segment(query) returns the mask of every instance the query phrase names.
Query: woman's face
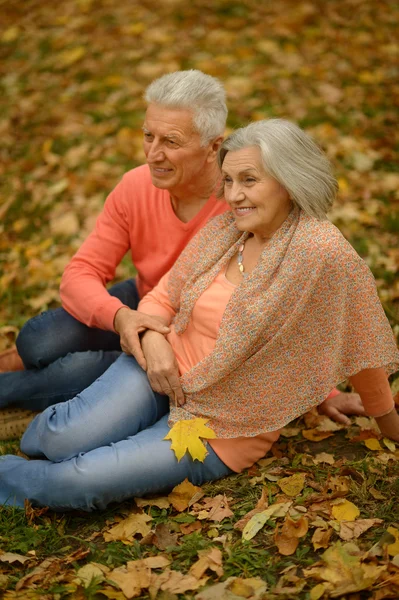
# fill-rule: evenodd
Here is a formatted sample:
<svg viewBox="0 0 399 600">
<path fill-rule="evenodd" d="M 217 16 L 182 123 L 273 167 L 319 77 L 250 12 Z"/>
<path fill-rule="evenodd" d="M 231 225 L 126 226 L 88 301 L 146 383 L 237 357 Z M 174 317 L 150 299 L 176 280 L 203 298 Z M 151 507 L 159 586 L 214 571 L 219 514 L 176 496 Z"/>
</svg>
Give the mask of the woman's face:
<svg viewBox="0 0 399 600">
<path fill-rule="evenodd" d="M 224 186 L 224 197 L 232 209 L 238 229 L 242 231 L 247 231 L 262 239 L 269 239 L 286 219 L 292 207 L 288 192 L 279 182 L 265 172 L 262 164 L 260 151 L 258 147 L 250 147 L 235 151 L 230 151 L 226 154 L 222 167 Z"/>
</svg>

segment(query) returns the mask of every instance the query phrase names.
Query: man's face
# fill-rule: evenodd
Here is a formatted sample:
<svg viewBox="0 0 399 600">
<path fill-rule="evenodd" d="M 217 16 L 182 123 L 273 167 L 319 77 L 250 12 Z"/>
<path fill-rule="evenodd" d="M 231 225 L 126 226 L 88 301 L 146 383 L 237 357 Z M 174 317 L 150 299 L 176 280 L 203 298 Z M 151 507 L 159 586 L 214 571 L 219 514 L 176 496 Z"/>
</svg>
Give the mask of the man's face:
<svg viewBox="0 0 399 600">
<path fill-rule="evenodd" d="M 193 124 L 193 115 L 190 110 L 182 109 L 172 109 L 156 104 L 150 104 L 147 109 L 143 127 L 144 135 L 144 150 L 150 169 L 153 184 L 159 188 L 168 190 L 172 193 L 180 193 L 191 190 L 197 186 L 204 172 L 215 159 L 212 149 L 212 143 L 202 147 L 200 141 L 200 136 L 195 130 Z"/>
</svg>

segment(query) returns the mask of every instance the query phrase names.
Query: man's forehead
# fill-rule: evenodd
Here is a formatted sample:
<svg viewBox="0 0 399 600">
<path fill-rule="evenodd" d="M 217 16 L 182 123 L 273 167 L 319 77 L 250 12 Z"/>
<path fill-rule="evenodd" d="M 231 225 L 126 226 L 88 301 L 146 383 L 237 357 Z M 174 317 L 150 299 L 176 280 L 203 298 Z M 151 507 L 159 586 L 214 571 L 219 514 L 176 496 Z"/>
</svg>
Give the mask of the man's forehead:
<svg viewBox="0 0 399 600">
<path fill-rule="evenodd" d="M 147 109 L 143 125 L 143 129 L 155 134 L 167 136 L 193 136 L 196 132 L 193 122 L 193 115 L 192 111 L 185 109 L 163 107 L 159 105 L 153 105 L 151 103 Z"/>
</svg>

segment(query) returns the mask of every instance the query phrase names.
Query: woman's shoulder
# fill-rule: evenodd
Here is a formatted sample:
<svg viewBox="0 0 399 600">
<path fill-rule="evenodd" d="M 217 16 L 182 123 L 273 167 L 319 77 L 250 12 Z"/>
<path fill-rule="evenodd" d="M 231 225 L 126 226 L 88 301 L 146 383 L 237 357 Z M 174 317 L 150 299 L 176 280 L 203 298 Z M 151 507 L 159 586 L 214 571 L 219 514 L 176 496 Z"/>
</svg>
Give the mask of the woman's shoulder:
<svg viewBox="0 0 399 600">
<path fill-rule="evenodd" d="M 363 260 L 336 226 L 328 220 L 321 221 L 312 217 L 305 216 L 302 224 L 303 226 L 302 231 L 303 235 L 300 236 L 300 246 L 302 246 L 303 250 L 312 256 L 314 261 L 317 257 L 324 262 L 339 262 L 343 264 L 365 264 Z"/>
</svg>

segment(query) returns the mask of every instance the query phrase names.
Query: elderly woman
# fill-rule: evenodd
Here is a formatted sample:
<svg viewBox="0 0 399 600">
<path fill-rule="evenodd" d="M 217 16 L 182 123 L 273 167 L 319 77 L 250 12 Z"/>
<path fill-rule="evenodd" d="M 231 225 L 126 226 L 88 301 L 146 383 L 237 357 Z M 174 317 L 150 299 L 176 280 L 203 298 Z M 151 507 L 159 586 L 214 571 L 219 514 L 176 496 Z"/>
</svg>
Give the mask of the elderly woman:
<svg viewBox="0 0 399 600">
<path fill-rule="evenodd" d="M 36 461 L 8 455 L 0 459 L 0 502 L 21 505 L 26 497 L 33 503 L 59 509 L 83 509 L 104 508 L 108 503 L 136 496 L 167 491 L 187 477 L 197 485 L 249 467 L 268 451 L 284 425 L 323 401 L 334 386 L 348 377 L 359 393 L 368 415 L 374 415 L 383 434 L 399 442 L 399 421 L 386 376 L 399 368 L 399 353 L 376 293 L 375 284 L 369 269 L 326 217 L 337 189 L 328 161 L 311 139 L 295 125 L 281 119 L 255 123 L 232 134 L 222 145 L 218 159 L 223 175 L 223 193 L 232 211 L 215 218 L 192 240 L 170 272 L 163 277 L 157 287 L 142 300 L 138 310 L 156 317 L 171 328 L 167 336 L 148 330 L 141 340 L 148 371 L 142 370 L 131 356 L 122 355 L 99 379 L 72 400 L 50 407 L 35 419 L 22 439 L 21 449 Z M 179 463 L 165 437 L 172 423 L 196 417 L 205 417 L 218 437 L 208 441 L 208 453 L 203 463 L 185 456 Z M 179 370 L 180 380 L 172 375 L 171 363 Z"/>
</svg>

